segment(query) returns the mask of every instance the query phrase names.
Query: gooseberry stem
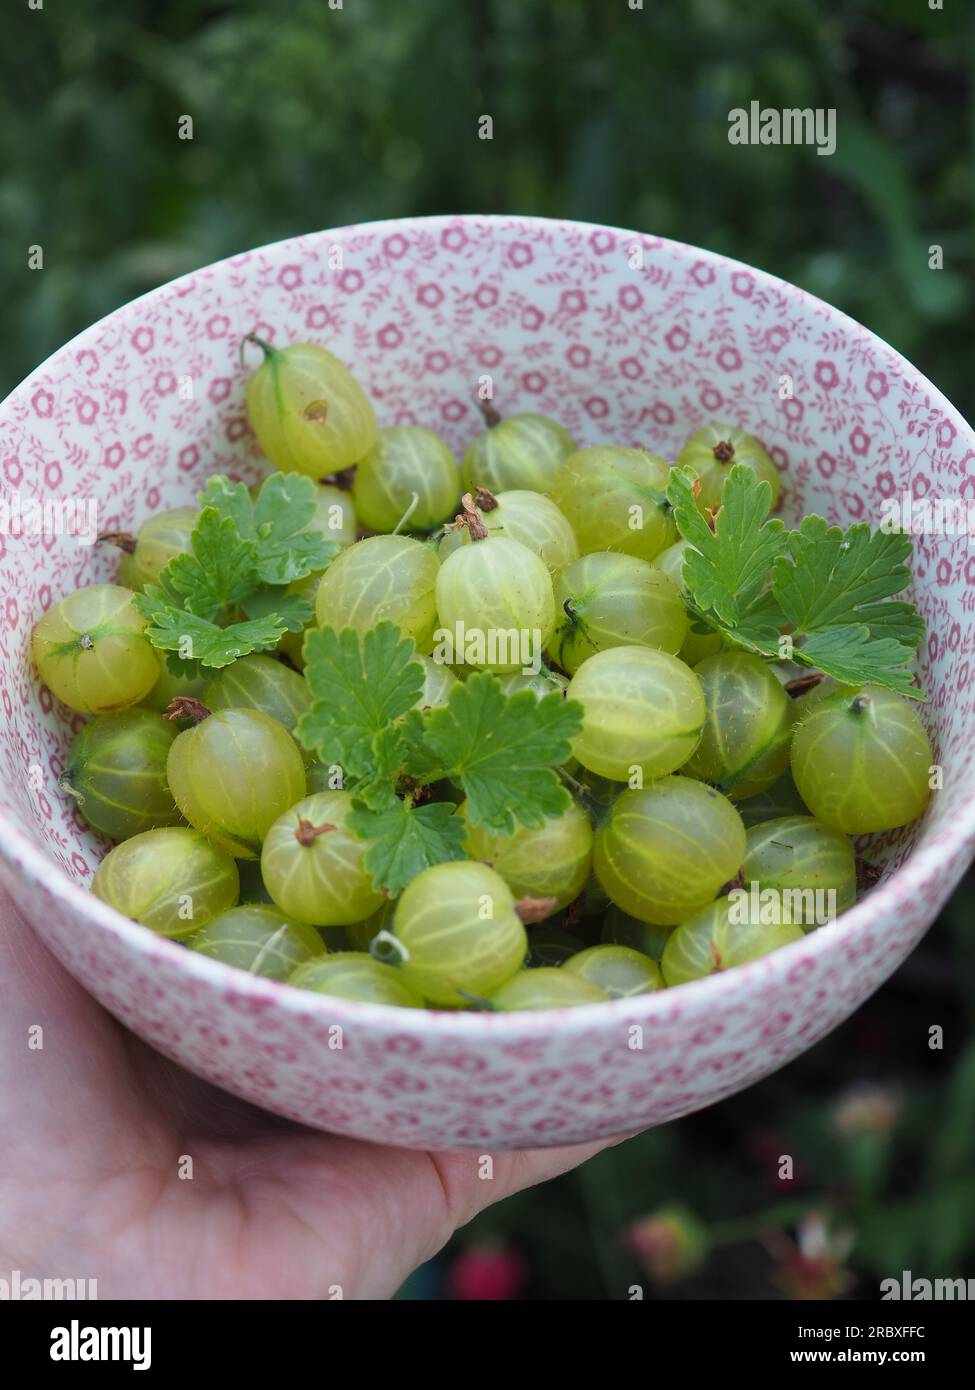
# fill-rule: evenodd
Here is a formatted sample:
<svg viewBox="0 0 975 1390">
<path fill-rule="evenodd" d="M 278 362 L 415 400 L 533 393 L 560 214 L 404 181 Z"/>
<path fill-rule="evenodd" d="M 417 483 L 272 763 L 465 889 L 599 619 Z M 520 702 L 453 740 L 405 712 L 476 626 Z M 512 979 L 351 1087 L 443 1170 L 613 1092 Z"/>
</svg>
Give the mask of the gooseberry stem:
<svg viewBox="0 0 975 1390">
<path fill-rule="evenodd" d="M 587 798 L 589 794 L 588 789 L 561 766 L 558 766 L 557 771 L 576 797 L 581 800 Z"/>
<path fill-rule="evenodd" d="M 419 503 L 419 493 L 413 492 L 411 496 L 411 502 L 397 523 L 391 535 L 398 535 L 401 529 L 406 523 L 417 507 Z"/>
<path fill-rule="evenodd" d="M 478 484 L 475 489 L 476 499 L 476 504 L 479 510 L 483 512 L 489 512 L 495 510 L 499 505 L 498 500 L 489 490 Z"/>
<path fill-rule="evenodd" d="M 270 357 L 278 351 L 272 345 L 252 331 L 244 336 L 241 341 L 239 349 L 239 357 L 241 368 L 244 364 L 243 352 L 245 343 L 249 342 L 253 343 L 261 348 L 266 358 Z"/>
<path fill-rule="evenodd" d="M 196 698 L 185 696 L 175 696 L 163 713 L 164 718 L 171 720 L 190 719 L 197 725 L 201 723 L 212 714 L 212 710 Z"/>
<path fill-rule="evenodd" d="M 372 939 L 369 946 L 370 955 L 379 963 L 397 966 L 401 966 L 407 964 L 410 958 L 410 953 L 403 943 L 389 931 L 384 929 L 377 933 Z"/>
<path fill-rule="evenodd" d="M 70 771 L 66 769 L 58 778 L 58 785 L 60 790 L 73 798 L 80 805 L 84 803 L 85 798 L 83 793 L 72 785 Z"/>
<path fill-rule="evenodd" d="M 96 537 L 96 543 L 108 543 L 120 549 L 128 554 L 133 554 L 136 548 L 136 539 L 131 533 L 121 532 L 99 532 Z"/>
<path fill-rule="evenodd" d="M 494 428 L 501 422 L 502 416 L 495 406 L 492 400 L 477 398 L 477 404 L 487 428 Z"/>
<path fill-rule="evenodd" d="M 784 687 L 787 693 L 793 697 L 799 696 L 818 685 L 825 678 L 823 672 L 811 671 L 794 678 L 786 683 Z"/>
<path fill-rule="evenodd" d="M 312 846 L 317 838 L 323 834 L 331 832 L 337 829 L 335 824 L 326 823 L 316 826 L 304 818 L 300 818 L 297 827 L 294 832 L 295 837 L 299 844 L 307 848 Z"/>
<path fill-rule="evenodd" d="M 456 523 L 466 525 L 469 532 L 472 542 L 487 539 L 488 531 L 480 517 L 471 493 L 464 493 L 461 503 L 463 510 L 456 518 Z"/>
</svg>

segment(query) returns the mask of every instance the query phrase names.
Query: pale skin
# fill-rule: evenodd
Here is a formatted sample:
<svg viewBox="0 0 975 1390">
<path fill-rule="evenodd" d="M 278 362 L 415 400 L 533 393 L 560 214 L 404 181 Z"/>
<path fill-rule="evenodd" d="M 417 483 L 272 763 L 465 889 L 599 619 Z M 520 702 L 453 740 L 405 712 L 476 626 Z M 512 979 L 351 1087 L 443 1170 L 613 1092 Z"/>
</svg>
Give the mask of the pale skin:
<svg viewBox="0 0 975 1390">
<path fill-rule="evenodd" d="M 494 1178 L 478 1177 L 478 1154 L 418 1152 L 385 1147 L 314 1132 L 268 1114 L 198 1079 L 144 1045 L 101 1008 L 64 970 L 0 892 L 0 1232 L 0 1276 L 97 1279 L 99 1298 L 284 1299 L 386 1299 L 478 1211 L 510 1194 L 565 1172 L 605 1147 L 605 1142 L 556 1149 L 494 1154 Z M 43 1027 L 43 1049 L 29 1049 L 30 1029 Z M 178 1176 L 183 1155 L 193 1157 L 193 1179 Z"/>
</svg>

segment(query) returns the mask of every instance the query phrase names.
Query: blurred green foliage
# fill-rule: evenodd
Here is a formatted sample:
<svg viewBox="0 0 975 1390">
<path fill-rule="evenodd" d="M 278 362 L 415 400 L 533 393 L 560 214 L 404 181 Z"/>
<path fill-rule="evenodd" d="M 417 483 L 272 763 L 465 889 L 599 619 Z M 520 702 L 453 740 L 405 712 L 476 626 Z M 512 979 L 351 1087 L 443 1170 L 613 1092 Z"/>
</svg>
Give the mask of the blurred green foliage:
<svg viewBox="0 0 975 1390">
<path fill-rule="evenodd" d="M 354 221 L 449 211 L 506 211 L 573 217 L 648 230 L 730 254 L 802 285 L 856 316 L 912 359 L 965 410 L 972 404 L 967 360 L 971 298 L 970 35 L 975 9 L 956 3 L 932 11 L 924 0 L 683 0 L 631 9 L 629 0 L 349 0 L 336 10 L 328 0 L 73 0 L 71 7 L 48 1 L 42 10 L 6 7 L 2 63 L 7 106 L 0 132 L 0 210 L 5 246 L 0 285 L 12 325 L 0 348 L 0 389 L 5 390 L 71 335 L 128 299 L 191 268 L 281 237 Z M 727 112 L 756 98 L 764 106 L 834 106 L 838 114 L 838 148 L 829 159 L 809 148 L 729 146 Z M 27 247 L 44 246 L 45 270 L 27 269 Z M 494 140 L 477 139 L 478 116 L 494 118 Z M 931 244 L 944 246 L 945 269 L 927 268 Z M 193 116 L 194 140 L 177 138 L 181 115 Z"/>
</svg>

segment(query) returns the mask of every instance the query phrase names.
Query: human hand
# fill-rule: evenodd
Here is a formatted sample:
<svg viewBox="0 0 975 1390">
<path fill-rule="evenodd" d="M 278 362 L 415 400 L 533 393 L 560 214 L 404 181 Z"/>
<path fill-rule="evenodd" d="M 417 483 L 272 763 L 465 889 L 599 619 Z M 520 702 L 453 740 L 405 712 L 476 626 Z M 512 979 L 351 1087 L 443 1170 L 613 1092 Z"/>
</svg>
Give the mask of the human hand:
<svg viewBox="0 0 975 1390">
<path fill-rule="evenodd" d="M 479 1179 L 477 1154 L 410 1151 L 323 1134 L 268 1114 L 202 1081 L 143 1044 L 97 1004 L 55 959 L 17 913 L 6 894 L 0 894 L 0 1131 L 5 1137 L 0 1176 L 0 1277 L 96 1279 L 99 1298 L 173 1299 L 377 1299 L 390 1297 L 412 1270 L 439 1250 L 456 1229 L 493 1202 L 573 1168 L 606 1146 L 605 1141 L 556 1149 L 495 1154 L 493 1181 Z M 28 1048 L 29 1029 L 43 1026 L 44 1048 Z M 193 1179 L 178 1176 L 183 1155 L 193 1157 Z"/>
</svg>

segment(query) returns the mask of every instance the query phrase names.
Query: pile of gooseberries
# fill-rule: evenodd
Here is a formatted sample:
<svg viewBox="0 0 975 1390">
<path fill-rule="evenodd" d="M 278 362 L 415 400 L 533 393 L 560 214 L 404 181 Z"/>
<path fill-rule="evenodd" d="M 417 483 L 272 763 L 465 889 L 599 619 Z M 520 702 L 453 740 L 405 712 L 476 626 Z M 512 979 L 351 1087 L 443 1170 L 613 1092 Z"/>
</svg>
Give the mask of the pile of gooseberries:
<svg viewBox="0 0 975 1390">
<path fill-rule="evenodd" d="M 839 913 L 856 902 L 858 867 L 850 836 L 904 826 L 926 810 L 932 752 L 912 702 L 881 686 L 789 681 L 795 671 L 691 622 L 681 574 L 690 543 L 679 536 L 666 494 L 670 462 L 652 452 L 609 444 L 580 448 L 559 423 L 539 414 L 501 415 L 484 402 L 485 424 L 459 462 L 441 437 L 417 424 L 377 428 L 371 399 L 337 358 L 313 343 L 277 349 L 261 342 L 266 357 L 247 382 L 247 411 L 256 439 L 275 470 L 305 474 L 317 484 L 315 527 L 337 544 L 329 565 L 291 586 L 311 602 L 314 625 L 365 634 L 387 620 L 412 641 L 424 675 L 420 708 L 443 707 L 474 666 L 494 673 L 506 695 L 525 689 L 578 701 L 582 726 L 558 775 L 571 794 L 562 813 L 503 834 L 476 821 L 461 789 L 445 781 L 435 791 L 461 822 L 465 857 L 427 866 L 393 898 L 376 887 L 353 816 L 355 799 L 298 740 L 298 723 L 311 705 L 301 633 L 285 632 L 276 650 L 246 654 L 221 669 L 180 676 L 150 641 L 132 599 L 188 548 L 198 512 L 191 505 L 149 517 L 134 537 L 105 537 L 123 550 L 117 583 L 94 583 L 60 599 L 36 622 L 31 649 L 39 677 L 68 709 L 91 717 L 71 743 L 59 785 L 87 826 L 114 843 L 95 874 L 91 891 L 121 914 L 212 959 L 273 981 L 346 999 L 414 1008 L 519 1010 L 601 1003 L 684 984 L 764 955 L 820 926 L 805 894 L 828 890 Z M 780 495 L 779 471 L 757 438 L 717 422 L 691 434 L 677 461 L 696 470 L 701 514 L 714 517 L 731 466 L 742 463 Z M 437 659 L 434 633 L 460 625 L 537 631 L 546 661 L 534 675 L 488 653 L 467 666 Z M 734 888 L 749 884 L 798 904 L 757 918 L 736 916 Z"/>
</svg>

